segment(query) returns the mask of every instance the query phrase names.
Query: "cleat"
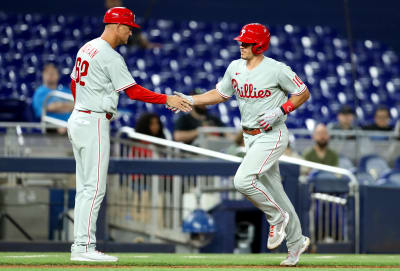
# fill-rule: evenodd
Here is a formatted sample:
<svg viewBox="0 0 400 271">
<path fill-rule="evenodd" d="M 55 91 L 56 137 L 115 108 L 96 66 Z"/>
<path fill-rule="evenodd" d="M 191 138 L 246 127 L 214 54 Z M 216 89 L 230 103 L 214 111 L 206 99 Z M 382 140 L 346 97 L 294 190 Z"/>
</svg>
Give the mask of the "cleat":
<svg viewBox="0 0 400 271">
<path fill-rule="evenodd" d="M 118 261 L 118 258 L 114 256 L 107 255 L 101 252 L 94 250 L 95 251 L 83 252 L 72 252 L 71 255 L 71 261 L 81 261 L 100 262 L 114 262 Z"/>
<path fill-rule="evenodd" d="M 287 225 L 288 225 L 289 219 L 289 215 L 286 211 L 285 213 L 285 217 L 283 221 L 275 225 L 271 225 L 270 228 L 268 241 L 267 246 L 270 250 L 274 249 L 281 245 L 286 236 L 286 234 L 285 230 Z"/>
<path fill-rule="evenodd" d="M 304 253 L 308 248 L 310 244 L 310 240 L 308 237 L 304 237 L 304 241 L 302 242 L 298 245 L 296 245 L 289 249 L 289 250 L 287 258 L 280 263 L 281 266 L 295 266 L 298 262 L 302 253 Z"/>
</svg>

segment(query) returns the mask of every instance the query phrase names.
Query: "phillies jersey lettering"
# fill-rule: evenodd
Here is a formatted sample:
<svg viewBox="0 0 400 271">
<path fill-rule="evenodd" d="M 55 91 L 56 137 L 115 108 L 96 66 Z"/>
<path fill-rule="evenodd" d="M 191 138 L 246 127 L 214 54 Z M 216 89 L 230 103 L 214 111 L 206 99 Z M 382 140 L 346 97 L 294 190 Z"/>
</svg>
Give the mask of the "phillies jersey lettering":
<svg viewBox="0 0 400 271">
<path fill-rule="evenodd" d="M 235 90 L 236 91 L 236 95 L 238 95 L 243 98 L 261 98 L 268 97 L 271 95 L 271 91 L 270 91 L 267 89 L 263 90 L 259 90 L 257 91 L 253 86 L 253 84 L 245 84 L 244 87 L 244 91 L 243 89 L 241 90 L 239 89 L 237 81 L 234 79 L 232 79 L 232 86 Z"/>
<path fill-rule="evenodd" d="M 280 106 L 288 100 L 288 94 L 295 95 L 300 95 L 307 87 L 301 80 L 287 65 L 265 56 L 261 63 L 252 70 L 248 70 L 246 66 L 246 60 L 241 59 L 232 61 L 226 71 L 222 80 L 217 84 L 216 88 L 220 95 L 226 98 L 236 95 L 240 112 L 242 117 L 242 125 L 247 127 L 254 128 L 258 128 L 257 117 L 258 115 L 268 110 L 274 109 Z M 286 121 L 286 116 L 283 116 L 282 121 Z"/>
<path fill-rule="evenodd" d="M 130 73 L 122 56 L 110 46 L 107 42 L 100 38 L 97 38 L 83 45 L 78 52 L 74 68 L 71 74 L 71 78 L 76 82 L 76 88 L 75 109 L 82 110 L 89 110 L 97 112 L 107 112 L 116 114 L 119 97 L 119 92 L 136 84 Z"/>
</svg>

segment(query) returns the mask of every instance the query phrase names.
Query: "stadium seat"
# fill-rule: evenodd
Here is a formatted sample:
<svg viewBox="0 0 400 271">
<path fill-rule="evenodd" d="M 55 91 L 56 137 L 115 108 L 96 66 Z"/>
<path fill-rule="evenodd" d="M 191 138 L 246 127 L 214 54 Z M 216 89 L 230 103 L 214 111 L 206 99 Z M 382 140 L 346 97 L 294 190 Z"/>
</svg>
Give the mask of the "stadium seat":
<svg viewBox="0 0 400 271">
<path fill-rule="evenodd" d="M 355 95 L 352 79 L 352 74 L 347 41 L 338 35 L 334 29 L 326 26 L 303 27 L 289 24 L 281 26 L 269 26 L 271 33 L 271 43 L 266 55 L 286 63 L 304 80 L 312 93 L 311 101 L 291 114 L 287 121 L 288 127 L 303 128 L 307 120 L 313 118 L 325 122 L 335 119 L 339 108 L 344 104 L 354 104 L 356 97 L 361 101 L 356 109 L 357 116 L 361 123 L 372 121 L 374 111 L 376 106 L 383 103 L 391 107 L 393 112 L 398 112 L 400 80 L 399 56 L 378 41 L 355 41 L 354 45 L 358 72 Z M 232 39 L 240 32 L 241 24 L 224 22 L 213 23 L 194 20 L 180 22 L 168 20 L 136 18 L 143 31 L 151 41 L 164 44 L 160 49 L 144 50 L 130 46 L 121 46 L 117 49 L 124 57 L 137 82 L 151 89 L 156 86 L 163 90 L 167 88 L 187 92 L 196 87 L 207 89 L 213 88 L 223 75 L 230 62 L 239 57 L 239 45 Z M 13 15 L 0 12 L 0 73 L 2 82 L 0 92 L 2 97 L 17 97 L 22 94 L 29 95 L 34 84 L 40 84 L 40 73 L 44 63 L 53 62 L 59 66 L 63 83 L 68 82 L 68 74 L 72 68 L 76 53 L 83 43 L 100 35 L 102 28 L 102 19 L 96 16 L 50 15 L 30 13 Z M 227 119 L 231 125 L 240 119 L 237 107 L 233 107 L 226 103 Z M 122 125 L 125 121 L 119 121 L 117 125 Z M 140 106 L 137 110 L 147 110 Z M 162 115 L 169 112 L 161 110 Z"/>
<path fill-rule="evenodd" d="M 377 155 L 369 155 L 361 157 L 359 164 L 359 171 L 367 173 L 372 176 L 374 180 L 376 180 L 382 176 L 384 174 L 390 170 L 390 168 L 387 162 L 381 157 Z"/>
<path fill-rule="evenodd" d="M 381 178 L 376 181 L 376 185 L 385 186 L 396 186 L 400 187 L 400 170 L 392 170 L 388 172 L 381 176 Z"/>
<path fill-rule="evenodd" d="M 351 160 L 351 159 L 346 156 L 342 155 L 340 155 L 339 158 L 339 167 L 346 169 L 351 170 L 351 171 L 355 169 L 354 163 Z"/>
</svg>

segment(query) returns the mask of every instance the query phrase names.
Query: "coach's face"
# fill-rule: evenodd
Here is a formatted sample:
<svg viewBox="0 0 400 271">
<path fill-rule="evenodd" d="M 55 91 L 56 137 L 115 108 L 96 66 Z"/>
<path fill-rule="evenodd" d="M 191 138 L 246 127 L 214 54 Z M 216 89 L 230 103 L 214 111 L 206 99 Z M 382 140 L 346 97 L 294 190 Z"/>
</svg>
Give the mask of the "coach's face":
<svg viewBox="0 0 400 271">
<path fill-rule="evenodd" d="M 242 59 L 247 60 L 251 59 L 254 55 L 252 52 L 252 47 L 256 44 L 248 43 L 242 43 L 244 42 L 240 43 L 240 47 L 241 57 Z"/>
<path fill-rule="evenodd" d="M 120 44 L 127 44 L 128 42 L 129 37 L 132 35 L 132 27 L 127 25 L 119 24 L 118 23 L 117 29 L 116 29 L 118 37 L 120 41 Z"/>
</svg>

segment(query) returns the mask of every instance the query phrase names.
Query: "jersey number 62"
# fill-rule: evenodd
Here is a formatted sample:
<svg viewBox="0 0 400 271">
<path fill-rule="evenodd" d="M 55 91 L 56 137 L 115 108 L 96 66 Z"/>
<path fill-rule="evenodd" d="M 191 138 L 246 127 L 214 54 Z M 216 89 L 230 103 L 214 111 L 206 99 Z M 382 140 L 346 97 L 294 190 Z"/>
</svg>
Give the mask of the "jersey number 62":
<svg viewBox="0 0 400 271">
<path fill-rule="evenodd" d="M 80 84 L 81 86 L 85 86 L 85 82 L 82 80 L 84 76 L 86 76 L 88 72 L 89 64 L 86 60 L 82 60 L 79 56 L 76 61 L 75 72 L 76 70 L 75 77 L 76 77 L 75 82 Z"/>
</svg>

